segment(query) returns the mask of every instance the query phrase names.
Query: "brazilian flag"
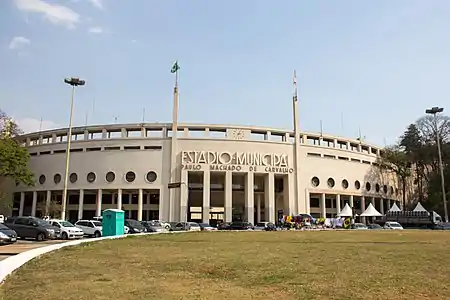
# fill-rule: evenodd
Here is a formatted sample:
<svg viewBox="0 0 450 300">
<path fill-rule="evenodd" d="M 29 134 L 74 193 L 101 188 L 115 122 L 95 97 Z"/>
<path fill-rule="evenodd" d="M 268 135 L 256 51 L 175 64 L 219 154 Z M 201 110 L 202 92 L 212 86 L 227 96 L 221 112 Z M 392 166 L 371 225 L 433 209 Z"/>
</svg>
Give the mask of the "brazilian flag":
<svg viewBox="0 0 450 300">
<path fill-rule="evenodd" d="M 351 223 L 351 219 L 352 218 L 348 217 L 344 220 L 344 224 L 343 228 L 346 229 L 350 229 Z"/>
</svg>

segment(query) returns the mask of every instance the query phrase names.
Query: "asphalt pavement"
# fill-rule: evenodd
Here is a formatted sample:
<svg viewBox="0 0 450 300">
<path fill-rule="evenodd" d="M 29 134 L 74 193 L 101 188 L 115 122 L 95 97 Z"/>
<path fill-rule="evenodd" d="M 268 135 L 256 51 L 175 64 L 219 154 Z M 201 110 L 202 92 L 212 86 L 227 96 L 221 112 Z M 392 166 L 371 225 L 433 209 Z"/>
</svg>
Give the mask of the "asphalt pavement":
<svg viewBox="0 0 450 300">
<path fill-rule="evenodd" d="M 7 258 L 29 250 L 54 244 L 66 242 L 63 240 L 51 240 L 40 242 L 39 242 L 32 240 L 18 240 L 16 243 L 7 245 L 1 245 L 0 248 L 0 261 Z"/>
</svg>

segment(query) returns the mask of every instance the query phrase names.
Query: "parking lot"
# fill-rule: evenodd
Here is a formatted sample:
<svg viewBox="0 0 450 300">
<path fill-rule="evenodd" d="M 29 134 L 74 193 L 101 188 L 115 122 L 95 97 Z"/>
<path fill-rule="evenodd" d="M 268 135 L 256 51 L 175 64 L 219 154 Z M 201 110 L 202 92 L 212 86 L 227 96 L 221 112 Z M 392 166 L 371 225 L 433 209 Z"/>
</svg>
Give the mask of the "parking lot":
<svg viewBox="0 0 450 300">
<path fill-rule="evenodd" d="M 32 240 L 20 240 L 16 242 L 16 243 L 8 245 L 1 245 L 0 248 L 0 261 L 5 259 L 7 258 L 32 249 L 46 246 L 52 244 L 62 243 L 66 241 L 62 240 L 50 240 L 41 242 L 37 242 Z"/>
</svg>

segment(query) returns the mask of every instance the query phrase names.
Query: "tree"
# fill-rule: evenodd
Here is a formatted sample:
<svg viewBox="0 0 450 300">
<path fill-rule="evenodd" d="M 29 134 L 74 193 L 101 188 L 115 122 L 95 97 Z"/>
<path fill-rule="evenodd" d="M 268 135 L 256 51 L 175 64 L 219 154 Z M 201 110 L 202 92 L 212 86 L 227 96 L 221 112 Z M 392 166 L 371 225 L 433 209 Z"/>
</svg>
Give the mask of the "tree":
<svg viewBox="0 0 450 300">
<path fill-rule="evenodd" d="M 411 164 L 410 159 L 408 155 L 400 145 L 395 145 L 385 148 L 384 150 L 379 158 L 378 166 L 383 170 L 386 170 L 392 172 L 397 176 L 401 183 L 402 192 L 402 196 L 403 210 L 406 206 L 406 192 L 408 180 L 411 175 Z"/>
<path fill-rule="evenodd" d="M 61 205 L 60 201 L 59 203 L 56 199 L 51 199 L 47 206 L 46 201 L 42 201 L 38 203 L 37 207 L 37 211 L 40 211 L 42 216 L 49 216 L 56 219 L 60 218 L 62 209 Z"/>
<path fill-rule="evenodd" d="M 30 186 L 34 185 L 34 178 L 28 167 L 29 158 L 30 156 L 27 149 L 21 145 L 14 137 L 21 133 L 16 123 L 13 122 L 4 112 L 0 110 L 0 205 L 4 208 L 11 208 L 12 204 L 12 198 L 9 194 L 9 183 L 22 184 Z"/>
</svg>

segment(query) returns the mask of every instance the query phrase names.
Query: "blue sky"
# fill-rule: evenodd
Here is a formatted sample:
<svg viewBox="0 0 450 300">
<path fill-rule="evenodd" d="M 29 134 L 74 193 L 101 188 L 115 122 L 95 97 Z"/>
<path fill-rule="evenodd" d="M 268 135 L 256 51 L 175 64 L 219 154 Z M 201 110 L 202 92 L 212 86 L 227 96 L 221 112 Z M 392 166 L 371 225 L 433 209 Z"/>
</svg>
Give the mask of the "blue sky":
<svg viewBox="0 0 450 300">
<path fill-rule="evenodd" d="M 303 131 L 320 131 L 321 119 L 324 133 L 357 138 L 359 127 L 367 141 L 381 145 L 394 142 L 407 125 L 422 115 L 425 108 L 438 105 L 450 110 L 449 90 L 450 50 L 450 1 L 385 0 L 373 1 L 349 0 L 282 1 L 254 0 L 237 1 L 189 0 L 150 1 L 146 0 L 0 0 L 0 108 L 16 118 L 25 130 L 39 130 L 39 120 L 43 118 L 43 128 L 64 126 L 68 123 L 70 88 L 62 82 L 64 77 L 80 76 L 88 83 L 76 91 L 75 124 L 84 126 L 87 112 L 90 124 L 113 123 L 116 115 L 119 123 L 141 122 L 144 107 L 146 122 L 170 122 L 172 114 L 172 91 L 175 77 L 169 72 L 173 61 L 178 58 L 180 66 L 180 122 L 255 125 L 292 129 L 292 72 L 297 69 L 300 105 L 300 125 Z"/>
</svg>

